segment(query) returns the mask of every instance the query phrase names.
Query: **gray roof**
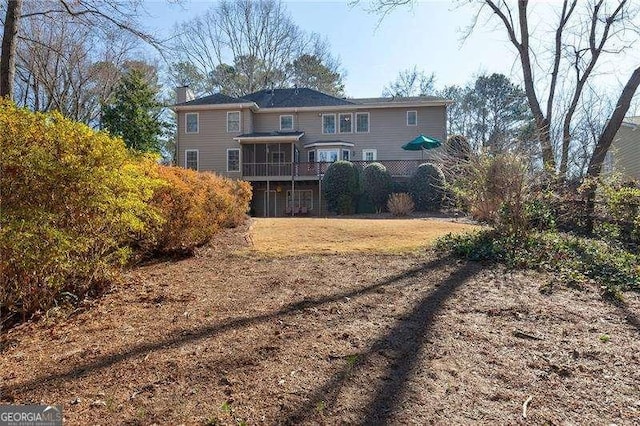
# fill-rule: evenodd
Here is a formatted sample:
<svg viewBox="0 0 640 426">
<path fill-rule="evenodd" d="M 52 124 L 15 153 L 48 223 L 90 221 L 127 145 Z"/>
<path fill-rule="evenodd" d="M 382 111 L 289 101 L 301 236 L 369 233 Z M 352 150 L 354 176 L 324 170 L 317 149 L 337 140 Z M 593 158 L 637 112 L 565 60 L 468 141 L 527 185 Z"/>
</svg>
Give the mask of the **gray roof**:
<svg viewBox="0 0 640 426">
<path fill-rule="evenodd" d="M 354 98 L 349 99 L 336 97 L 308 88 L 287 88 L 283 89 L 267 89 L 258 91 L 239 98 L 228 96 L 220 93 L 207 96 L 179 104 L 175 106 L 191 106 L 224 104 L 255 103 L 260 108 L 285 108 L 331 106 L 382 104 L 393 104 L 409 102 L 414 103 L 440 101 L 446 101 L 446 99 L 434 96 L 400 97 Z"/>
<path fill-rule="evenodd" d="M 242 99 L 229 96 L 219 93 L 195 99 L 187 102 L 176 104 L 177 106 L 206 105 L 224 104 L 245 103 L 249 101 Z"/>
<path fill-rule="evenodd" d="M 423 102 L 446 101 L 446 99 L 441 97 L 433 96 L 415 96 L 413 97 L 387 97 L 365 98 L 353 98 L 347 99 L 353 103 L 363 105 L 370 104 L 374 104 L 387 103 L 391 104 L 398 103 L 410 102 L 415 103 Z"/>
<path fill-rule="evenodd" d="M 261 108 L 278 108 L 301 107 L 331 106 L 350 105 L 353 103 L 345 99 L 335 97 L 312 89 L 304 88 L 292 88 L 288 89 L 283 89 L 263 90 L 244 96 L 245 99 L 255 102 Z"/>
</svg>

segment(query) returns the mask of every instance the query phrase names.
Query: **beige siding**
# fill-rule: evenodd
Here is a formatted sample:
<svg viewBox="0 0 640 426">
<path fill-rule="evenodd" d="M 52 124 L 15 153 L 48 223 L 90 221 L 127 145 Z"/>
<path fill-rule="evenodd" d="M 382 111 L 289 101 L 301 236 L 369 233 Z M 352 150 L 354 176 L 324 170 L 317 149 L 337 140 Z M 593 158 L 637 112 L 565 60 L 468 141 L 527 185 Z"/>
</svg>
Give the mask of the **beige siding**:
<svg viewBox="0 0 640 426">
<path fill-rule="evenodd" d="M 178 112 L 178 132 L 177 163 L 180 167 L 185 167 L 185 150 L 197 149 L 199 153 L 199 171 L 214 171 L 227 176 L 237 178 L 242 177 L 240 172 L 227 172 L 227 149 L 240 147 L 239 143 L 232 139 L 239 134 L 252 131 L 253 122 L 252 113 L 249 109 L 242 109 L 241 114 L 241 132 L 227 132 L 227 110 L 207 110 L 199 111 L 199 132 L 195 134 L 185 134 L 185 111 Z"/>
<path fill-rule="evenodd" d="M 401 146 L 420 134 L 435 137 L 444 141 L 446 134 L 446 111 L 444 107 L 397 108 L 361 110 L 357 112 L 370 112 L 370 133 L 344 133 L 322 134 L 322 113 L 316 112 L 310 112 L 294 113 L 294 129 L 306 132 L 298 145 L 301 151 L 301 158 L 305 160 L 307 150 L 303 149 L 303 145 L 318 141 L 340 140 L 353 143 L 352 154 L 352 160 L 362 160 L 362 149 L 377 149 L 377 160 L 421 159 L 421 152 L 401 150 Z M 261 112 L 254 114 L 254 131 L 261 132 L 279 130 L 279 121 L 280 113 Z M 417 126 L 406 126 L 406 114 L 407 110 L 416 110 L 418 119 Z M 350 111 L 353 115 L 352 121 L 355 130 L 355 111 Z M 336 122 L 338 116 L 336 110 Z"/>
<path fill-rule="evenodd" d="M 631 128 L 623 125 L 618 132 L 610 150 L 612 154 L 614 170 L 619 172 L 628 177 L 640 179 L 640 127 Z"/>
<path fill-rule="evenodd" d="M 446 136 L 446 111 L 444 106 L 437 107 L 395 108 L 362 110 L 358 112 L 370 112 L 370 133 L 346 133 L 322 134 L 322 113 L 314 112 L 290 113 L 294 115 L 294 129 L 304 131 L 305 135 L 298 143 L 301 155 L 301 161 L 306 161 L 308 150 L 303 148 L 304 144 L 320 141 L 342 140 L 356 145 L 351 149 L 351 160 L 361 160 L 363 149 L 377 149 L 377 160 L 386 160 L 421 159 L 421 152 L 401 150 L 401 146 L 421 133 L 444 140 Z M 241 172 L 227 172 L 227 149 L 240 147 L 239 143 L 232 138 L 242 133 L 279 131 L 279 113 L 261 112 L 255 113 L 246 108 L 241 111 L 241 131 L 232 133 L 226 131 L 227 110 L 199 110 L 199 132 L 195 134 L 185 134 L 185 110 L 178 113 L 178 132 L 177 165 L 185 167 L 185 150 L 197 149 L 199 153 L 199 171 L 214 171 L 230 177 L 241 178 Z M 406 110 L 417 110 L 417 126 L 406 126 Z M 352 121 L 355 130 L 355 109 Z M 428 152 L 424 154 L 425 160 L 429 156 Z"/>
</svg>

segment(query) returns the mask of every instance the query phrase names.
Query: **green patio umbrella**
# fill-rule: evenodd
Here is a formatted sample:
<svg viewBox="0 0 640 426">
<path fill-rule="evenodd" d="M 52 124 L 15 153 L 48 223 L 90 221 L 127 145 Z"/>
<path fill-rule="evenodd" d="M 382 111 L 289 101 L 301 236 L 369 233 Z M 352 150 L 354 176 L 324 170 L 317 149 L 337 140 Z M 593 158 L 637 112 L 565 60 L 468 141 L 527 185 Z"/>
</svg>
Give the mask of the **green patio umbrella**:
<svg viewBox="0 0 640 426">
<path fill-rule="evenodd" d="M 421 134 L 411 141 L 403 145 L 402 149 L 411 151 L 415 151 L 420 150 L 422 155 L 424 150 L 432 149 L 440 147 L 441 143 L 438 139 Z"/>
</svg>

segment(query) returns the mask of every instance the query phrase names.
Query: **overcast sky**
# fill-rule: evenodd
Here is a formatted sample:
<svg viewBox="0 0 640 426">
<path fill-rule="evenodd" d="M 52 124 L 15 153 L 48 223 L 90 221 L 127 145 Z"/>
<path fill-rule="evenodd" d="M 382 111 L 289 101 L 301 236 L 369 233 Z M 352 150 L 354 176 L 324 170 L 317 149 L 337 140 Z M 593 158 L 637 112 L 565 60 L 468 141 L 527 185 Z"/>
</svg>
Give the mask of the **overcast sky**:
<svg viewBox="0 0 640 426">
<path fill-rule="evenodd" d="M 411 6 L 398 7 L 380 22 L 380 16 L 365 12 L 366 2 L 350 7 L 345 0 L 313 1 L 301 0 L 285 2 L 295 22 L 302 28 L 328 37 L 334 55 L 339 57 L 346 74 L 345 82 L 347 95 L 353 97 L 379 96 L 385 84 L 395 78 L 400 70 L 416 66 L 428 73 L 435 72 L 437 86 L 466 83 L 479 73 L 502 72 L 519 82 L 521 74 L 513 48 L 506 41 L 505 30 L 494 21 L 481 20 L 470 38 L 461 44 L 463 31 L 472 21 L 475 9 L 469 6 L 458 8 L 448 1 L 420 1 Z M 149 0 L 147 10 L 154 16 L 147 24 L 168 36 L 175 22 L 187 20 L 205 11 L 213 2 L 188 1 L 178 4 Z M 640 49 L 633 49 L 622 58 L 606 62 L 601 69 L 600 82 L 613 90 L 619 89 L 628 78 L 632 70 L 640 60 Z M 548 31 L 555 22 L 554 7 L 544 2 L 536 2 L 531 15 L 541 17 L 533 28 L 543 41 L 549 37 Z"/>
</svg>

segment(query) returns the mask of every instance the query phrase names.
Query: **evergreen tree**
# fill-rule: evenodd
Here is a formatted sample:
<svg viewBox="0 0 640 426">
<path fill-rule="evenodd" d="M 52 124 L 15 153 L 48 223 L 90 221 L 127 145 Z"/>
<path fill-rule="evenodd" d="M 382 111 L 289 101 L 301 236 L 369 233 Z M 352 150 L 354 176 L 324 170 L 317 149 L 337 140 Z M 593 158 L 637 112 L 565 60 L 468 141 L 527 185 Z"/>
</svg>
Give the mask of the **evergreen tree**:
<svg viewBox="0 0 640 426">
<path fill-rule="evenodd" d="M 102 127 L 113 135 L 122 137 L 127 147 L 142 152 L 151 152 L 160 153 L 163 145 L 161 138 L 165 133 L 167 125 L 162 118 L 162 105 L 158 100 L 158 86 L 138 67 L 127 70 L 118 84 L 109 102 L 102 107 Z"/>
</svg>

